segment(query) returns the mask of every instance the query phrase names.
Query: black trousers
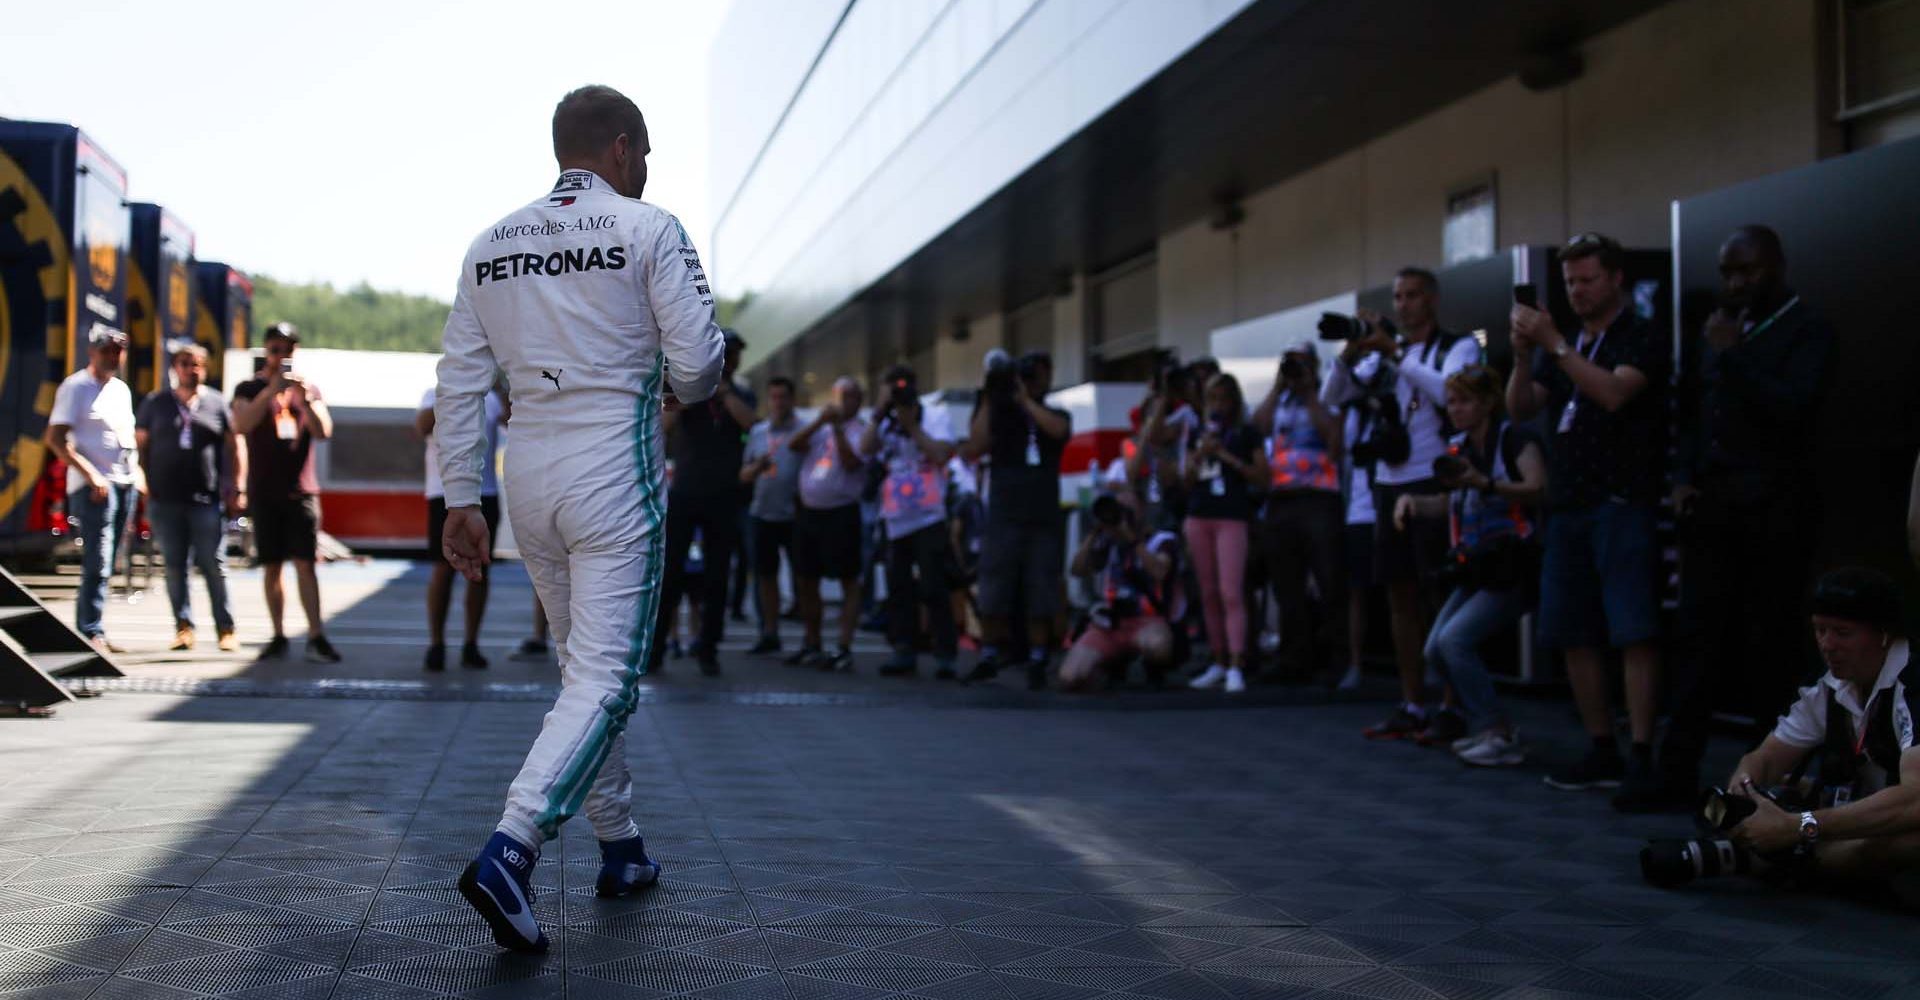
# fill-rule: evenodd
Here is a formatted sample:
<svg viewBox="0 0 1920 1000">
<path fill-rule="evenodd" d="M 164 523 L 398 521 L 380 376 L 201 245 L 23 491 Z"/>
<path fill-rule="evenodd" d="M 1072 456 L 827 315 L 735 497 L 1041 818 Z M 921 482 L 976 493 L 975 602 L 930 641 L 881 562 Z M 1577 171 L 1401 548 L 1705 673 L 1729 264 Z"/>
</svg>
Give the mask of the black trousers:
<svg viewBox="0 0 1920 1000">
<path fill-rule="evenodd" d="M 1344 505 L 1340 494 L 1313 489 L 1270 495 L 1260 538 L 1267 576 L 1274 592 L 1280 618 L 1281 644 L 1276 665 L 1281 674 L 1305 680 L 1319 667 L 1337 670 L 1345 666 L 1348 575 L 1344 556 Z M 1319 597 L 1317 609 L 1307 596 L 1309 575 L 1317 586 Z"/>
<path fill-rule="evenodd" d="M 1817 665 L 1805 614 L 1812 552 L 1813 503 L 1807 497 L 1774 495 L 1742 499 L 1732 490 L 1710 480 L 1701 484 L 1693 515 L 1682 523 L 1680 654 L 1672 672 L 1669 727 L 1662 749 L 1662 767 L 1677 780 L 1696 778 L 1707 745 L 1712 711 L 1724 707 L 1753 717 L 1752 739 L 1757 741 L 1792 702 L 1798 685 L 1811 680 Z"/>
<path fill-rule="evenodd" d="M 670 494 L 668 503 L 666 563 L 651 666 L 657 668 L 661 662 L 673 617 L 681 600 L 691 586 L 699 596 L 701 616 L 697 641 L 709 650 L 716 647 L 723 634 L 732 556 L 738 541 L 741 513 L 738 495 L 696 496 Z M 699 581 L 687 581 L 685 566 L 696 529 L 702 540 L 702 575 Z"/>
<path fill-rule="evenodd" d="M 951 662 L 956 654 L 956 626 L 952 612 L 949 574 L 951 555 L 946 523 L 942 522 L 887 542 L 886 567 L 889 639 L 897 653 L 915 651 L 920 633 L 920 609 L 926 608 L 934 657 Z"/>
</svg>

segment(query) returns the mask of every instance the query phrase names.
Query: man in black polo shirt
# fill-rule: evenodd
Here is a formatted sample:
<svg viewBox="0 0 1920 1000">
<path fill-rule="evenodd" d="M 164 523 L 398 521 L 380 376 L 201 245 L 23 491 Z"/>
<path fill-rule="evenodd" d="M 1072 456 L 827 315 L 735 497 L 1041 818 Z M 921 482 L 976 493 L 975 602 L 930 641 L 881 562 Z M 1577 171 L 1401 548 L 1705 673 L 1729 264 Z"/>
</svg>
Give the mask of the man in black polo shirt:
<svg viewBox="0 0 1920 1000">
<path fill-rule="evenodd" d="M 739 477 L 744 455 L 746 434 L 756 421 L 754 394 L 733 382 L 745 341 L 732 331 L 726 331 L 723 373 L 712 398 L 666 414 L 664 425 L 669 435 L 673 469 L 668 499 L 666 571 L 650 670 L 660 669 L 671 626 L 686 586 L 682 572 L 696 530 L 701 536 L 703 573 L 699 586 L 701 619 L 694 650 L 701 672 L 710 676 L 720 672 L 716 649 L 724 628 L 731 556 L 738 539 L 742 499 Z"/>
<path fill-rule="evenodd" d="M 1071 433 L 1071 415 L 1045 403 L 1053 372 L 1049 353 L 1033 350 L 1013 363 L 1011 372 L 990 376 L 971 420 L 968 452 L 989 457 L 987 503 L 979 575 L 979 608 L 988 641 L 966 682 L 989 680 L 998 672 L 1000 645 L 1011 640 L 1010 621 L 1018 609 L 1026 624 L 1028 687 L 1043 691 L 1065 569 L 1065 524 L 1060 505 L 1061 456 Z"/>
<path fill-rule="evenodd" d="M 188 582 L 189 558 L 199 570 L 206 585 L 220 651 L 231 652 L 239 648 L 226 585 L 224 508 L 238 508 L 246 477 L 244 447 L 235 432 L 229 408 L 219 393 L 203 386 L 207 370 L 207 351 L 194 343 L 181 347 L 172 357 L 173 386 L 149 394 L 136 414 L 136 442 L 149 485 L 148 517 L 163 553 L 167 590 L 177 629 L 172 651 L 191 650 L 196 645 Z"/>
<path fill-rule="evenodd" d="M 1661 794 L 1620 803 L 1631 810 L 1682 808 L 1694 805 L 1715 695 L 1735 680 L 1752 693 L 1752 718 L 1771 719 L 1786 706 L 1812 659 L 1803 622 L 1817 504 L 1807 463 L 1814 452 L 1812 419 L 1832 341 L 1831 330 L 1785 283 L 1785 255 L 1778 234 L 1764 226 L 1743 226 L 1721 246 L 1722 305 L 1705 323 L 1683 383 L 1674 495 L 1683 543 L 1681 620 L 1687 631 L 1687 652 L 1675 674 L 1669 727 L 1661 751 Z"/>
<path fill-rule="evenodd" d="M 1513 417 L 1524 421 L 1544 413 L 1549 434 L 1549 505 L 1539 611 L 1542 641 L 1563 651 L 1575 700 L 1593 746 L 1583 761 L 1549 774 L 1547 784 L 1564 790 L 1627 785 L 1622 794 L 1643 795 L 1654 781 L 1651 744 L 1659 693 L 1659 550 L 1654 526 L 1664 486 L 1666 395 L 1671 350 L 1650 324 L 1633 312 L 1626 292 L 1624 251 L 1614 239 L 1585 233 L 1560 250 L 1559 260 L 1569 302 L 1581 326 L 1573 338 L 1559 332 L 1550 314 L 1518 304 L 1511 316 L 1515 362 L 1506 396 Z M 1623 650 L 1632 743 L 1632 770 L 1620 757 L 1613 733 L 1606 655 L 1609 648 Z"/>
</svg>

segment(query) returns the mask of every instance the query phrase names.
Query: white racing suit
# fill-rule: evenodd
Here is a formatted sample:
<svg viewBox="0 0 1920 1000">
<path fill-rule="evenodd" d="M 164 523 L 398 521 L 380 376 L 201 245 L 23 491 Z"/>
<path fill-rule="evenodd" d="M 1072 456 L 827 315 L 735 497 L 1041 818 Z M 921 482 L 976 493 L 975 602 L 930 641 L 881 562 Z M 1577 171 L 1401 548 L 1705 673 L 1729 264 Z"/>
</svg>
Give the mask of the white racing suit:
<svg viewBox="0 0 1920 1000">
<path fill-rule="evenodd" d="M 444 334 L 435 412 L 447 506 L 477 506 L 486 447 L 484 399 L 498 372 L 504 372 L 513 409 L 503 484 L 518 548 L 549 618 L 564 686 L 511 788 L 499 830 L 535 850 L 583 805 L 599 839 L 616 840 L 636 834 L 630 811 L 631 786 L 622 735 L 649 652 L 662 586 L 666 495 L 661 427 L 663 379 L 682 403 L 710 397 L 722 370 L 723 343 L 704 270 L 679 221 L 658 207 L 619 195 L 592 171 L 568 170 L 551 193 L 510 215 L 473 241 Z"/>
</svg>

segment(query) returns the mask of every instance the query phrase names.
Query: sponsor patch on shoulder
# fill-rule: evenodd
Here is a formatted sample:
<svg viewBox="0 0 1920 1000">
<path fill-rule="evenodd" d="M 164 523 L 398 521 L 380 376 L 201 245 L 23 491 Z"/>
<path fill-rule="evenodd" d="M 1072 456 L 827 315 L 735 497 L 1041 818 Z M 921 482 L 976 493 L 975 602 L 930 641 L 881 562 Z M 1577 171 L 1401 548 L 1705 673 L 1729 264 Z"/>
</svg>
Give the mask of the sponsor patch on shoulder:
<svg viewBox="0 0 1920 1000">
<path fill-rule="evenodd" d="M 679 240 L 683 247 L 691 247 L 691 243 L 690 238 L 679 219 L 675 216 L 670 215 Z"/>
<path fill-rule="evenodd" d="M 552 192 L 573 191 L 582 191 L 590 189 L 593 183 L 593 175 L 590 171 L 578 170 L 571 170 L 562 172 Z"/>
</svg>

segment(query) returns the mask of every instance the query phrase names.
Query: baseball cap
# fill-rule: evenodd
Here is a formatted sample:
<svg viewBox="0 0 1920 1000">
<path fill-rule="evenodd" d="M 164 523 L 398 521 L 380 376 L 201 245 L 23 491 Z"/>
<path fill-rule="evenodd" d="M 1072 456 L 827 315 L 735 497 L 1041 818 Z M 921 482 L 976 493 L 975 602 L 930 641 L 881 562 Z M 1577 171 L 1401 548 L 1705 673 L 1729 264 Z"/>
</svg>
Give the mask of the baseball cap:
<svg viewBox="0 0 1920 1000">
<path fill-rule="evenodd" d="M 281 321 L 268 326 L 264 332 L 264 341 L 270 341 L 276 339 L 282 339 L 297 345 L 300 341 L 300 337 L 297 327 L 289 322 Z"/>
<path fill-rule="evenodd" d="M 1810 602 L 1812 613 L 1861 623 L 1889 632 L 1900 632 L 1902 614 L 1899 590 L 1891 578 L 1875 570 L 1863 567 L 1843 567 L 1824 574 L 1816 583 Z"/>
<path fill-rule="evenodd" d="M 89 345 L 96 346 L 115 345 L 124 347 L 129 341 L 127 334 L 115 328 L 103 323 L 96 323 L 92 328 L 89 334 Z"/>
</svg>

